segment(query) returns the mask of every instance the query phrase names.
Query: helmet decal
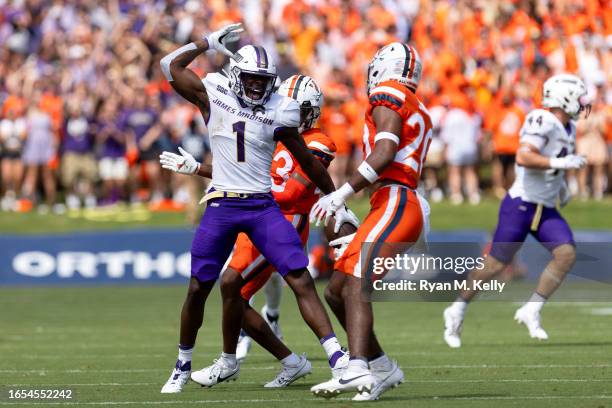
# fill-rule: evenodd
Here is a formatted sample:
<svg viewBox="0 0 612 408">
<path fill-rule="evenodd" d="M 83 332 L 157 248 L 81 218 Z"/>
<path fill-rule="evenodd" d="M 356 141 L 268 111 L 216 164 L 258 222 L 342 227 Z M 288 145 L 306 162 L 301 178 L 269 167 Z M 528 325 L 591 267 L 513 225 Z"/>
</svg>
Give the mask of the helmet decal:
<svg viewBox="0 0 612 408">
<path fill-rule="evenodd" d="M 257 66 L 261 68 L 268 68 L 268 58 L 267 54 L 265 50 L 262 46 L 254 46 L 257 62 Z"/>
</svg>

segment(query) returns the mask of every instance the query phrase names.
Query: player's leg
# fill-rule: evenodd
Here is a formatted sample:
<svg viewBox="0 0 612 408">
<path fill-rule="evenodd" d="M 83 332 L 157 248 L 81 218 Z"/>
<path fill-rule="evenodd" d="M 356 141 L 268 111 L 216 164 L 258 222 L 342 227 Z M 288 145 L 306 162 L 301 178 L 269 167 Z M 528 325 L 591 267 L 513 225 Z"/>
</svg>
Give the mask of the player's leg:
<svg viewBox="0 0 612 408">
<path fill-rule="evenodd" d="M 575 263 L 576 257 L 575 245 L 572 232 L 569 226 L 556 209 L 552 208 L 543 208 L 542 216 L 537 229 L 534 234 L 537 240 L 551 251 L 553 258 L 547 265 L 541 275 L 536 289 L 526 304 L 519 308 L 515 314 L 515 320 L 526 325 L 532 338 L 543 340 L 548 339 L 548 335 L 541 325 L 540 312 L 545 302 L 553 295 Z"/>
<path fill-rule="evenodd" d="M 265 319 L 252 308 L 249 302 L 253 295 L 264 286 L 274 271 L 272 266 L 259 253 L 247 237 L 241 233 L 235 247 L 235 252 L 226 271 L 222 276 L 221 283 L 222 290 L 227 291 L 226 287 L 239 287 L 240 299 L 243 303 L 243 314 L 242 329 L 248 338 L 254 340 L 278 359 L 281 364 L 281 370 L 273 380 L 265 384 L 265 387 L 270 388 L 286 387 L 295 381 L 311 372 L 311 364 L 305 356 L 299 356 L 289 350 L 275 334 Z"/>
<path fill-rule="evenodd" d="M 299 235 L 308 224 L 308 219 L 306 215 L 297 215 L 296 227 L 284 217 L 276 205 L 262 213 L 258 221 L 254 223 L 250 233 L 251 240 L 264 256 L 285 280 L 295 295 L 300 312 L 305 321 L 318 338 L 326 353 L 332 370 L 340 364 L 344 364 L 345 354 L 342 350 L 333 330 L 327 313 L 316 290 L 313 279 L 307 269 L 308 259 L 304 252 L 303 244 Z"/>
<path fill-rule="evenodd" d="M 529 232 L 530 224 L 535 212 L 533 204 L 524 203 L 520 198 L 512 198 L 507 194 L 500 206 L 498 221 L 490 252 L 486 258 L 482 269 L 475 268 L 468 273 L 466 289 L 459 292 L 457 299 L 448 307 L 443 312 L 445 324 L 444 338 L 449 347 L 456 348 L 461 346 L 461 334 L 463 321 L 468 304 L 474 299 L 478 292 L 474 287 L 473 282 L 478 280 L 488 282 L 504 270 L 511 262 L 515 254 L 520 248 Z"/>
<path fill-rule="evenodd" d="M 293 352 L 277 337 L 268 324 L 266 320 L 251 307 L 245 299 L 245 311 L 243 319 L 243 327 L 247 334 L 277 359 L 281 364 L 281 369 L 274 379 L 263 386 L 269 388 L 275 388 L 286 387 L 298 379 L 303 377 L 311 372 L 312 367 L 305 355 L 299 356 Z"/>
<path fill-rule="evenodd" d="M 347 329 L 351 359 L 347 368 L 339 379 L 333 379 L 310 388 L 315 395 L 330 397 L 339 393 L 357 389 L 364 396 L 356 399 L 377 399 L 380 394 L 403 380 L 403 374 L 397 365 L 388 359 L 378 344 L 373 329 L 373 315 L 371 303 L 363 298 L 362 280 L 371 278 L 366 268 L 362 275 L 361 264 L 362 244 L 368 242 L 416 242 L 421 231 L 423 223 L 421 209 L 416 195 L 407 189 L 396 186 L 389 186 L 378 191 L 371 197 L 372 209 L 357 231 L 354 239 L 349 245 L 342 256 L 336 261 L 335 269 L 346 274 L 342 294 L 344 302 L 345 322 Z M 387 247 L 371 244 L 365 263 L 372 257 L 386 254 Z M 369 365 L 375 361 L 386 363 L 384 368 L 375 364 L 371 370 Z M 329 293 L 335 295 L 339 293 L 336 282 Z M 374 367 L 381 369 L 374 374 Z M 387 375 L 393 373 L 392 378 Z"/>
<path fill-rule="evenodd" d="M 363 289 L 361 279 L 372 279 L 368 276 L 372 267 L 368 267 L 365 271 L 361 271 L 361 278 L 359 283 L 355 276 L 348 276 L 348 290 L 345 294 L 345 302 L 347 309 L 347 322 L 351 355 L 357 356 L 366 354 L 368 363 L 368 369 L 377 380 L 369 392 L 359 392 L 352 400 L 361 401 L 376 400 L 386 391 L 404 381 L 404 374 L 395 361 L 388 358 L 377 341 L 373 326 L 373 313 L 371 303 L 362 297 Z M 379 199 L 386 209 L 378 218 L 377 226 L 382 226 L 381 230 L 375 227 L 368 235 L 365 242 L 376 242 L 371 247 L 363 264 L 370 265 L 370 260 L 376 257 L 394 257 L 398 251 L 390 246 L 386 246 L 382 243 L 417 243 L 425 224 L 425 216 L 419 199 L 413 191 L 393 186 L 389 188 L 388 197 L 384 191 Z M 353 353 L 353 326 L 362 325 L 356 329 L 359 336 L 366 335 L 368 340 L 367 344 L 357 346 L 357 351 Z M 350 312 L 349 305 L 358 307 L 356 312 Z M 369 327 L 369 331 L 365 332 L 363 327 Z M 350 362 L 348 372 L 353 368 Z M 389 217 L 384 217 L 385 212 Z"/>
<path fill-rule="evenodd" d="M 176 365 L 170 377 L 162 389 L 161 393 L 180 393 L 184 385 L 188 381 L 191 370 L 191 359 L 198 331 L 202 324 L 205 301 L 221 271 L 222 266 L 230 253 L 237 234 L 233 223 L 236 217 L 224 207 L 207 207 L 192 242 L 191 253 L 191 278 L 188 291 L 181 314 L 181 320 L 179 354 Z M 221 361 L 237 376 L 238 366 L 234 358 L 222 356 Z M 190 376 L 194 381 L 199 382 L 194 376 L 201 372 L 195 372 Z"/>
<path fill-rule="evenodd" d="M 280 311 L 280 307 L 282 295 L 283 278 L 277 273 L 272 273 L 264 286 L 265 304 L 261 311 L 261 314 L 277 336 L 282 340 L 282 332 L 279 325 Z"/>
</svg>

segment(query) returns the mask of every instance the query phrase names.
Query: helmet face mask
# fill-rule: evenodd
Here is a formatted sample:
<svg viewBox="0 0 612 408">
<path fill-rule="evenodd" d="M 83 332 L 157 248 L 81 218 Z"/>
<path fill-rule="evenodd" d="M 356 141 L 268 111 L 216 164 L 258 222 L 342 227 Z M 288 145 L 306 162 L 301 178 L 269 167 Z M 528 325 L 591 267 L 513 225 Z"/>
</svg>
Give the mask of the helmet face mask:
<svg viewBox="0 0 612 408">
<path fill-rule="evenodd" d="M 274 91 L 275 85 L 277 79 L 276 66 L 263 47 L 258 46 L 246 45 L 236 52 L 237 59 L 230 59 L 229 76 L 229 83 L 230 87 L 237 97 L 241 99 L 244 103 L 250 106 L 265 105 Z"/>
<path fill-rule="evenodd" d="M 312 106 L 311 101 L 304 101 L 300 106 L 300 123 L 299 132 L 312 128 L 314 124 L 320 116 L 321 109 L 317 106 Z"/>
</svg>

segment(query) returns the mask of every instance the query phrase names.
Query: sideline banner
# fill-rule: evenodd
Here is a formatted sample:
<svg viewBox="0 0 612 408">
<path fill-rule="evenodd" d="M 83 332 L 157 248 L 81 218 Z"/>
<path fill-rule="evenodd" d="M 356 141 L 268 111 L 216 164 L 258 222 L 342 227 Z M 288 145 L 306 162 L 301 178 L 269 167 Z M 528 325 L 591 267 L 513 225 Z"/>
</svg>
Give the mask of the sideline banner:
<svg viewBox="0 0 612 408">
<path fill-rule="evenodd" d="M 25 286 L 44 285 L 79 285 L 149 283 L 185 283 L 190 275 L 190 246 L 195 231 L 185 228 L 180 229 L 135 230 L 119 231 L 79 232 L 64 234 L 27 235 L 8 235 L 0 236 L 0 286 L 13 285 Z M 433 231 L 428 238 L 431 243 L 441 242 L 474 243 L 486 245 L 491 236 L 486 231 Z M 612 242 L 612 232 L 599 232 L 579 231 L 574 234 L 578 242 Z M 527 272 L 527 280 L 536 279 L 542 269 L 536 268 Z M 310 239 L 311 244 L 321 239 L 313 227 Z M 610 273 L 610 271 L 597 271 L 597 273 Z"/>
<path fill-rule="evenodd" d="M 190 245 L 194 232 L 186 229 L 113 231 L 44 235 L 16 235 L 0 237 L 0 285 L 77 285 L 120 282 L 185 282 L 190 275 Z"/>
</svg>

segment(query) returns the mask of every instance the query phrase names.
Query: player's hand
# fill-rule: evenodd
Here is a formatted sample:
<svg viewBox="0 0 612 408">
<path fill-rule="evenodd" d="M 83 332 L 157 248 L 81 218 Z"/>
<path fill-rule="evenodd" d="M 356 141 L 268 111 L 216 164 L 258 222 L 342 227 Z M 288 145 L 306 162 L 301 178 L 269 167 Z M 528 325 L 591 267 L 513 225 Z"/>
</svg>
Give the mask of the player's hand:
<svg viewBox="0 0 612 408">
<path fill-rule="evenodd" d="M 347 199 L 355 193 L 355 191 L 351 185 L 347 182 L 336 190 L 331 193 L 320 198 L 313 207 L 310 214 L 310 221 L 315 222 L 318 227 L 323 219 L 326 227 L 330 218 L 341 208 L 345 210 L 345 203 Z M 349 222 L 353 224 L 350 220 L 357 219 L 351 212 L 352 216 L 344 214 L 340 215 L 345 219 L 340 224 L 337 217 L 334 231 L 337 233 L 343 222 Z"/>
<path fill-rule="evenodd" d="M 561 208 L 564 208 L 570 201 L 572 197 L 571 191 L 570 191 L 568 186 L 567 183 L 563 182 L 562 186 L 559 192 L 559 204 Z"/>
<path fill-rule="evenodd" d="M 337 190 L 327 195 L 323 196 L 316 202 L 311 210 L 310 217 L 311 222 L 316 222 L 316 226 L 320 225 L 322 220 L 326 226 L 332 216 L 334 216 L 337 210 L 344 207 L 344 198 L 338 194 L 338 190 Z M 338 232 L 336 228 L 334 232 Z"/>
<path fill-rule="evenodd" d="M 213 49 L 224 54 L 229 57 L 234 57 L 234 53 L 226 48 L 226 44 L 231 43 L 237 41 L 240 37 L 240 33 L 244 31 L 242 27 L 241 23 L 234 23 L 226 26 L 212 33 L 210 33 L 204 37 L 207 40 L 209 49 Z"/>
<path fill-rule="evenodd" d="M 158 157 L 162 168 L 167 169 L 180 174 L 185 174 L 192 175 L 197 173 L 200 168 L 200 163 L 189 153 L 179 146 L 179 151 L 181 155 L 176 154 L 171 152 L 165 151 Z"/>
<path fill-rule="evenodd" d="M 329 246 L 333 248 L 334 254 L 336 260 L 342 256 L 348 246 L 352 241 L 357 233 L 352 233 L 354 234 L 347 235 L 343 237 L 338 238 L 330 242 L 329 241 Z"/>
<path fill-rule="evenodd" d="M 554 169 L 579 169 L 583 167 L 587 164 L 587 159 L 583 156 L 571 154 L 563 157 L 555 157 L 550 159 L 550 167 Z"/>
<path fill-rule="evenodd" d="M 347 207 L 344 205 L 336 211 L 334 215 L 335 222 L 334 229 L 334 233 L 338 233 L 341 227 L 344 223 L 348 223 L 352 225 L 356 228 L 359 228 L 359 220 L 357 216 Z"/>
</svg>

